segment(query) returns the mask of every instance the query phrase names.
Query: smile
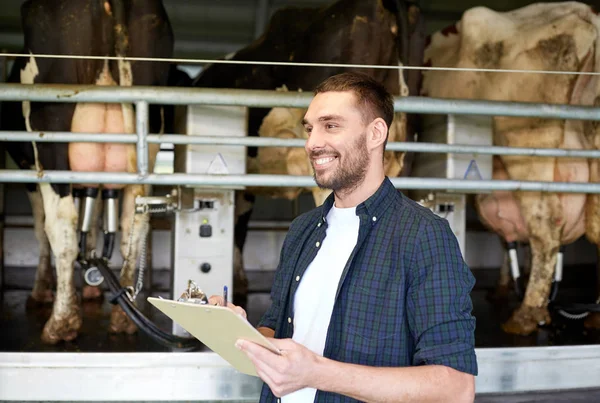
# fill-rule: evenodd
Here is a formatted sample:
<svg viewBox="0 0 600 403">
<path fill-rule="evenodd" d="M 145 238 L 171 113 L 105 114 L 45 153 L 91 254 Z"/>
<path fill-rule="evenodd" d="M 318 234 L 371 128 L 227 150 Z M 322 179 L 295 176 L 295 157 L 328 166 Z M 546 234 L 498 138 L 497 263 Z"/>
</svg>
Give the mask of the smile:
<svg viewBox="0 0 600 403">
<path fill-rule="evenodd" d="M 336 158 L 334 157 L 328 157 L 326 158 L 322 158 L 315 160 L 315 163 L 318 165 L 322 165 L 332 161 Z"/>
<path fill-rule="evenodd" d="M 313 159 L 315 167 L 320 167 L 318 168 L 324 167 L 328 165 L 333 162 L 336 158 L 337 157 L 323 157 L 321 158 Z"/>
</svg>

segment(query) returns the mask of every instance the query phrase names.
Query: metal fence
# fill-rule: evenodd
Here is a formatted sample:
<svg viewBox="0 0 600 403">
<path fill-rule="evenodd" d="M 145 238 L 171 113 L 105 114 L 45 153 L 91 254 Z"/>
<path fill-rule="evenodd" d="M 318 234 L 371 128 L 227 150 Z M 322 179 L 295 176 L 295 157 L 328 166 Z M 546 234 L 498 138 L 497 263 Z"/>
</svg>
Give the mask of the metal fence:
<svg viewBox="0 0 600 403">
<path fill-rule="evenodd" d="M 49 171 L 38 172 L 23 170 L 0 170 L 0 182 L 39 183 L 107 183 L 238 187 L 243 186 L 293 186 L 310 187 L 315 185 L 313 177 L 305 176 L 247 174 L 243 175 L 203 174 L 154 174 L 148 172 L 148 143 L 161 143 L 275 147 L 304 147 L 304 140 L 250 137 L 220 137 L 165 134 L 160 135 L 148 133 L 148 104 L 194 105 L 199 104 L 230 106 L 307 108 L 312 98 L 311 93 L 201 88 L 146 87 L 121 87 L 37 84 L 33 85 L 0 84 L 0 101 L 63 102 L 94 102 L 135 103 L 136 134 L 100 134 L 57 132 L 0 132 L 0 141 L 71 142 L 99 142 L 136 143 L 137 155 L 137 173 Z M 457 114 L 545 118 L 600 121 L 600 109 L 595 107 L 546 104 L 440 99 L 410 96 L 395 98 L 394 108 L 396 112 L 427 114 Z M 471 180 L 391 177 L 396 188 L 411 189 L 440 189 L 476 193 L 497 190 L 514 190 L 582 193 L 600 193 L 600 184 L 525 181 Z M 386 150 L 416 152 L 554 157 L 563 158 L 600 158 L 600 150 L 578 150 L 499 147 L 446 144 L 389 142 Z"/>
</svg>

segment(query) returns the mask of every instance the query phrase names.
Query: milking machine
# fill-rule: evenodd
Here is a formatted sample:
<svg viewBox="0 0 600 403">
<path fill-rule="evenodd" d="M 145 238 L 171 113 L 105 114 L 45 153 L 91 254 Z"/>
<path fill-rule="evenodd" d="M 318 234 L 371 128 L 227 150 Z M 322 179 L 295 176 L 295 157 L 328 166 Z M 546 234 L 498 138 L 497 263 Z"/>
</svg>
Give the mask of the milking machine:
<svg viewBox="0 0 600 403">
<path fill-rule="evenodd" d="M 233 273 L 235 192 L 233 188 L 177 186 L 167 195 L 137 197 L 135 201 L 135 215 L 168 214 L 172 216 L 172 298 L 180 300 L 200 292 L 204 295 L 220 294 L 224 286 L 233 291 Z M 95 250 L 87 251 L 86 244 L 89 232 L 95 230 L 92 225 L 99 190 L 95 188 L 73 189 L 76 207 L 80 213 L 79 227 L 80 237 L 78 262 L 84 273 L 84 281 L 91 286 L 98 286 L 105 281 L 113 296 L 110 302 L 119 305 L 138 327 L 162 345 L 180 349 L 197 349 L 203 345 L 177 324 L 173 323 L 173 334 L 168 334 L 160 330 L 137 309 L 134 303 L 143 286 L 148 225 L 144 225 L 142 229 L 139 268 L 135 287 L 123 287 L 109 266 L 119 225 L 119 192 L 114 189 L 102 189 L 104 239 L 102 253 L 98 257 Z M 203 146 L 186 144 L 175 146 L 174 172 L 212 174 L 244 174 L 246 170 L 246 146 Z M 247 132 L 247 108 L 204 105 L 191 105 L 179 109 L 177 130 L 189 135 L 234 136 L 245 136 Z M 129 233 L 129 249 L 133 238 L 133 233 Z"/>
<path fill-rule="evenodd" d="M 419 141 L 437 143 L 493 146 L 492 118 L 488 116 L 448 115 L 425 115 L 423 122 L 423 130 L 419 137 Z M 413 177 L 438 177 L 451 179 L 492 180 L 492 170 L 493 164 L 492 155 L 460 154 L 444 154 L 425 153 L 416 155 L 413 165 Z M 455 191 L 438 191 L 434 192 L 416 191 L 412 194 L 420 204 L 429 208 L 439 216 L 446 218 L 459 243 L 464 257 L 465 255 L 465 241 L 466 201 L 465 196 Z M 548 303 L 562 315 L 570 319 L 583 319 L 591 312 L 600 312 L 600 298 L 593 304 L 554 304 L 563 275 L 563 266 L 564 246 L 558 252 L 550 294 Z M 516 295 L 521 301 L 524 297 L 524 288 L 519 266 L 516 242 L 506 243 L 511 275 Z"/>
<path fill-rule="evenodd" d="M 87 236 L 90 230 L 95 230 L 91 225 L 98 189 L 89 188 L 84 190 L 85 199 L 82 207 L 82 216 L 80 230 L 80 250 L 78 262 L 84 273 L 84 281 L 91 286 L 98 286 L 105 281 L 113 296 L 110 301 L 113 304 L 118 304 L 132 321 L 143 331 L 158 343 L 167 347 L 185 350 L 197 350 L 204 346 L 194 337 L 180 337 L 163 331 L 148 319 L 135 305 L 136 298 L 143 286 L 143 280 L 145 261 L 145 247 L 147 228 L 142 235 L 142 246 L 136 287 L 122 287 L 117 277 L 111 269 L 108 264 L 113 252 L 119 217 L 118 201 L 118 191 L 114 189 L 104 189 L 101 194 L 104 205 L 103 213 L 103 222 L 104 238 L 102 254 L 98 257 L 93 249 L 88 256 L 86 248 Z M 177 207 L 177 203 L 172 203 L 173 197 L 178 195 L 175 193 L 166 197 L 137 197 L 136 202 L 135 214 L 149 214 L 153 212 L 171 212 Z M 78 190 L 77 195 L 82 195 Z"/>
<path fill-rule="evenodd" d="M 574 320 L 582 319 L 588 316 L 590 312 L 600 312 L 600 296 L 594 304 L 573 303 L 567 304 L 554 304 L 563 276 L 563 270 L 564 254 L 565 246 L 560 246 L 557 256 L 552 284 L 548 301 L 550 307 L 554 308 L 559 314 L 566 318 Z M 518 299 L 522 301 L 524 297 L 524 287 L 519 266 L 516 242 L 510 242 L 506 244 L 509 261 L 511 277 L 513 278 L 514 289 Z"/>
</svg>

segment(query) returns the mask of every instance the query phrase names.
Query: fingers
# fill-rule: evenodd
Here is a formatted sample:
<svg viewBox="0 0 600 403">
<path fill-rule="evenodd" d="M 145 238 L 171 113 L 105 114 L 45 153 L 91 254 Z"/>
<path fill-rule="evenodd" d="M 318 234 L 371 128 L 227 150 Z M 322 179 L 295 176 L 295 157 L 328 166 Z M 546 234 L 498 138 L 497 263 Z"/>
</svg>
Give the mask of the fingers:
<svg viewBox="0 0 600 403">
<path fill-rule="evenodd" d="M 208 300 L 210 305 L 213 305 L 224 306 L 224 300 L 222 296 L 218 295 L 214 295 L 208 298 Z"/>
<path fill-rule="evenodd" d="M 244 309 L 229 302 L 227 306 L 232 309 L 238 314 L 247 319 L 247 314 Z"/>
<path fill-rule="evenodd" d="M 214 295 L 208 298 L 208 300 L 210 305 L 225 306 L 225 301 L 222 295 Z M 241 316 L 247 319 L 247 314 L 244 309 L 229 302 L 227 302 L 227 307 L 231 309 L 236 313 Z"/>
</svg>

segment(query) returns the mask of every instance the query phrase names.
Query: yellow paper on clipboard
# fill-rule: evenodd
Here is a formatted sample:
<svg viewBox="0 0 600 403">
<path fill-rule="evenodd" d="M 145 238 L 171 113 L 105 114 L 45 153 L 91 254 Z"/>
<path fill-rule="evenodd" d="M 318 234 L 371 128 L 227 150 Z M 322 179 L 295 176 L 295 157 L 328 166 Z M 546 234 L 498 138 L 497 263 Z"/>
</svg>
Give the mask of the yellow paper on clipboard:
<svg viewBox="0 0 600 403">
<path fill-rule="evenodd" d="M 245 319 L 228 308 L 220 306 L 190 303 L 152 297 L 148 297 L 147 300 L 166 315 L 213 351 L 218 354 L 240 372 L 253 376 L 258 376 L 252 362 L 245 353 L 236 348 L 235 344 L 238 339 L 245 339 L 256 343 L 274 352 L 279 354 L 279 350 Z"/>
</svg>

